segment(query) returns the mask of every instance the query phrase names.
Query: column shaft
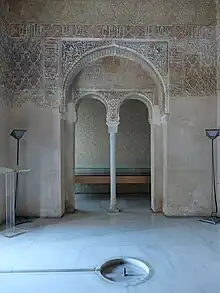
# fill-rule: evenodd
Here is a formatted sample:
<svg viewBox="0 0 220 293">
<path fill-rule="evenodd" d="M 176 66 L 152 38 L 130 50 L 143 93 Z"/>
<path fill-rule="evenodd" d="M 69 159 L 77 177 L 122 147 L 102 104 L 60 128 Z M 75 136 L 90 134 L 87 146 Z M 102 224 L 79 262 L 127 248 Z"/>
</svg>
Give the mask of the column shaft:
<svg viewBox="0 0 220 293">
<path fill-rule="evenodd" d="M 111 192 L 110 205 L 110 209 L 115 209 L 116 207 L 116 153 L 115 155 L 116 149 L 116 134 L 114 133 L 110 133 L 110 183 L 111 181 L 110 188 Z"/>
</svg>

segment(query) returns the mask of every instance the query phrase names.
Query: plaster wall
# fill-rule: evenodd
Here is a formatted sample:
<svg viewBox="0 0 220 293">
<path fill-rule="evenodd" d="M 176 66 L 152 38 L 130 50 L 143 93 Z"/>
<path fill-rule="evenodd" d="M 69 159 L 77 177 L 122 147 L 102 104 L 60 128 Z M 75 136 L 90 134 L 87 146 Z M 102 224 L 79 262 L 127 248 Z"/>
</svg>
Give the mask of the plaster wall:
<svg viewBox="0 0 220 293">
<path fill-rule="evenodd" d="M 8 165 L 9 161 L 9 141 L 8 137 L 9 133 L 9 129 L 10 109 L 9 105 L 4 98 L 3 86 L 5 77 L 5 72 L 7 72 L 6 52 L 5 47 L 5 23 L 0 17 L 0 25 L 1 29 L 0 34 L 0 166 L 10 166 Z M 4 220 L 5 216 L 5 176 L 1 174 L 0 179 L 0 223 Z M 0 3 L 0 9 L 1 7 L 1 1 Z"/>
<path fill-rule="evenodd" d="M 8 165 L 9 153 L 9 137 L 8 139 L 9 131 L 8 125 L 9 121 L 9 108 L 5 104 L 1 102 L 0 105 L 0 133 L 0 166 L 10 166 Z M 0 178 L 0 223 L 4 220 L 5 214 L 5 176 L 1 175 Z"/>
<path fill-rule="evenodd" d="M 216 30 L 216 34 L 217 54 L 217 108 L 216 106 L 217 111 L 216 116 L 217 114 L 217 127 L 220 128 L 220 1 L 218 0 L 216 0 L 216 10 L 217 12 L 216 17 L 217 21 Z M 218 138 L 216 143 L 217 145 L 216 155 L 217 159 L 216 165 L 217 173 L 217 194 L 218 210 L 218 214 L 220 217 L 220 139 Z"/>
<path fill-rule="evenodd" d="M 18 108 L 11 109 L 9 125 L 10 125 L 10 129 L 19 128 L 25 128 L 27 131 L 20 143 L 20 166 L 23 168 L 29 168 L 32 170 L 27 174 L 19 177 L 20 182 L 18 200 L 18 215 L 26 216 L 57 217 L 62 215 L 64 208 L 61 202 L 61 171 L 60 166 L 61 162 L 60 155 L 60 150 L 61 146 L 60 139 L 60 122 L 59 113 L 56 109 L 52 110 L 47 108 L 38 108 L 34 103 L 26 103 L 26 104 Z M 10 138 L 10 164 L 15 164 L 16 160 L 16 141 L 12 138 Z"/>
<path fill-rule="evenodd" d="M 212 203 L 211 199 L 212 195 L 211 172 L 211 142 L 205 135 L 205 128 L 216 128 L 216 114 L 213 110 L 217 105 L 217 101 L 215 96 L 210 97 L 187 97 L 170 101 L 170 108 L 171 112 L 168 123 L 168 135 L 167 139 L 168 143 L 167 149 L 168 161 L 168 166 L 167 170 L 168 174 L 168 180 L 167 189 L 168 197 L 164 209 L 165 214 L 172 215 L 210 215 L 212 211 Z"/>
<path fill-rule="evenodd" d="M 25 21 L 43 23 L 57 23 L 102 24 L 122 24 L 135 25 L 158 24 L 205 24 L 205 25 L 214 23 L 216 18 L 215 11 L 215 2 L 211 0 L 203 0 L 202 3 L 197 0 L 188 1 L 174 0 L 162 1 L 164 0 L 154 1 L 146 0 L 142 1 L 122 0 L 110 1 L 104 0 L 100 1 L 92 0 L 79 0 L 75 1 L 67 0 L 64 1 L 60 0 L 42 0 L 38 1 L 28 0 L 8 0 L 8 20 L 15 22 L 21 22 Z"/>
</svg>

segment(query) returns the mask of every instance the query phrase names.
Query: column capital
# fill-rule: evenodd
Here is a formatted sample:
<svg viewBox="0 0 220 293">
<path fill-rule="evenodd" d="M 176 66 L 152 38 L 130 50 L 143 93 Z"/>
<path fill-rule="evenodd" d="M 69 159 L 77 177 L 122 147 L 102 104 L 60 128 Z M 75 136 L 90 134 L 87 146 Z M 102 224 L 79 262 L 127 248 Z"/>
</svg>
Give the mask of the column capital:
<svg viewBox="0 0 220 293">
<path fill-rule="evenodd" d="M 62 116 L 62 120 L 63 119 L 68 122 L 71 123 L 75 123 L 77 119 L 76 111 L 75 106 L 73 103 L 69 103 L 66 105 L 60 105 L 59 110 Z"/>
<path fill-rule="evenodd" d="M 161 116 L 160 120 L 161 118 L 161 123 L 164 124 L 168 122 L 170 114 L 169 113 L 165 113 Z"/>
<path fill-rule="evenodd" d="M 75 123 L 77 121 L 77 117 L 76 108 L 74 103 L 68 103 L 67 108 L 67 121 L 71 123 Z"/>
<path fill-rule="evenodd" d="M 108 127 L 108 133 L 117 133 L 118 132 L 118 128 L 119 122 L 113 121 L 107 121 L 106 123 Z"/>
</svg>

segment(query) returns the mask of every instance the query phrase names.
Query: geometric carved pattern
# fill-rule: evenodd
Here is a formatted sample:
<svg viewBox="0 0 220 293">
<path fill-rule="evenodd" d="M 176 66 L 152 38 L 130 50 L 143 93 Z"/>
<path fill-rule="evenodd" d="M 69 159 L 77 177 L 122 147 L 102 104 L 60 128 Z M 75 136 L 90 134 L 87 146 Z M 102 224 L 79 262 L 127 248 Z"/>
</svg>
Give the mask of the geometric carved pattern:
<svg viewBox="0 0 220 293">
<path fill-rule="evenodd" d="M 61 44 L 62 56 L 62 73 L 64 74 L 69 71 L 72 66 L 76 61 L 77 60 L 87 52 L 94 49 L 99 48 L 97 47 L 107 46 L 111 44 L 111 42 L 107 40 L 108 41 L 101 41 L 103 40 L 97 41 L 81 41 L 67 40 L 69 41 L 64 40 Z"/>
<path fill-rule="evenodd" d="M 195 40 L 197 41 L 181 42 L 183 41 L 174 42 L 170 44 L 169 66 L 170 72 L 170 96 L 197 96 L 201 96 L 205 95 L 208 96 L 216 94 L 216 57 L 217 53 L 215 41 Z"/>
<path fill-rule="evenodd" d="M 126 38 L 143 39 L 149 38 L 164 39 L 186 39 L 190 40 L 203 39 L 212 39 L 215 35 L 215 26 L 209 25 L 125 25 L 109 24 L 105 25 L 99 24 L 95 25 L 83 24 L 50 24 L 22 23 L 18 24 L 10 23 L 7 27 L 8 36 L 12 37 L 21 38 L 36 37 L 63 38 L 67 37 L 68 38 L 111 38 L 122 39 Z"/>
<path fill-rule="evenodd" d="M 18 106 L 20 102 L 30 99 L 35 102 L 39 99 L 39 105 L 53 107 L 58 105 L 58 94 L 62 81 L 60 81 L 73 63 L 89 51 L 96 50 L 100 47 L 111 46 L 125 47 L 136 52 L 151 62 L 161 75 L 166 86 L 169 84 L 169 96 L 212 95 L 216 94 L 216 56 L 215 35 L 215 26 L 210 25 L 106 25 L 71 24 L 67 25 L 62 24 L 10 23 L 4 23 L 1 19 L 0 24 L 0 83 L 4 99 L 8 102 Z M 167 61 L 168 44 L 169 40 L 169 65 Z M 68 40 L 75 38 L 82 38 L 78 41 Z M 61 52 L 59 49 L 61 43 Z"/>
<path fill-rule="evenodd" d="M 165 42 L 155 42 L 157 41 L 151 42 L 153 41 L 144 42 L 132 41 L 134 42 L 126 41 L 116 41 L 116 44 L 129 48 L 134 50 L 143 56 L 151 62 L 160 73 L 163 77 L 168 75 L 168 44 L 165 40 Z"/>
<path fill-rule="evenodd" d="M 81 89 L 79 90 L 75 90 L 73 95 L 73 99 L 72 101 L 74 104 L 76 108 L 78 103 L 80 99 L 89 95 L 90 96 L 94 98 L 96 97 L 99 100 L 105 105 L 106 109 L 106 121 L 109 122 L 119 122 L 120 119 L 119 114 L 120 105 L 129 97 L 135 98 L 142 97 L 142 100 L 144 100 L 153 105 L 153 100 L 154 96 L 152 92 L 143 92 L 145 91 L 138 92 L 122 90 L 118 91 L 117 90 L 113 91 L 103 90 L 102 89 L 96 90 L 90 89 L 92 90 L 85 90 Z M 151 111 L 149 111 L 150 115 Z"/>
<path fill-rule="evenodd" d="M 44 74 L 46 79 L 56 79 L 59 77 L 58 64 L 59 53 L 58 52 L 58 40 L 53 38 L 45 38 L 44 51 Z"/>
<path fill-rule="evenodd" d="M 186 94 L 195 95 L 216 95 L 216 57 L 217 55 L 216 44 L 212 42 L 199 41 L 193 42 L 188 42 L 188 46 L 187 51 L 185 55 L 184 66 L 184 89 Z"/>
<path fill-rule="evenodd" d="M 193 54 L 191 55 L 187 54 L 186 56 L 185 54 L 185 64 L 184 68 L 185 70 L 184 87 L 186 95 L 214 95 L 216 92 L 216 68 L 214 67 L 206 66 L 202 66 L 198 56 L 197 54 Z"/>
<path fill-rule="evenodd" d="M 36 40 L 24 40 L 18 39 L 20 40 L 11 39 L 9 43 L 8 52 L 9 56 L 8 57 L 8 76 L 7 80 L 11 89 L 16 92 L 26 89 L 31 89 L 39 87 L 41 83 L 42 74 L 41 73 L 41 64 L 42 58 L 41 49 L 41 45 L 40 41 Z"/>
<path fill-rule="evenodd" d="M 171 44 L 170 42 L 169 59 L 170 80 L 170 84 L 169 91 L 170 96 L 180 96 L 184 94 L 183 92 L 184 76 L 184 59 L 185 53 L 184 48 L 185 47 L 181 46 L 180 42 L 172 42 Z"/>
<path fill-rule="evenodd" d="M 131 49 L 136 52 L 137 52 L 150 61 L 155 66 L 162 76 L 166 76 L 168 73 L 168 46 L 167 42 L 145 41 L 147 42 L 129 41 L 121 41 L 117 40 L 113 42 L 109 40 L 104 41 L 100 40 L 96 41 L 91 41 L 83 40 L 81 41 L 70 40 L 66 41 L 62 41 L 62 72 L 68 72 L 72 65 L 85 54 L 85 53 L 100 47 L 107 46 L 111 45 L 113 43 L 117 46 L 125 47 Z"/>
<path fill-rule="evenodd" d="M 6 82 L 7 78 L 8 70 L 7 66 L 8 60 L 7 52 L 8 40 L 6 32 L 6 27 L 5 23 L 1 20 L 0 21 L 0 95 L 3 96 L 4 86 L 4 85 Z"/>
<path fill-rule="evenodd" d="M 153 79 L 157 82 L 159 87 L 158 90 L 160 92 L 159 101 L 161 111 L 167 112 L 168 110 L 167 92 L 165 88 L 168 80 L 168 49 L 167 42 L 146 42 L 118 41 L 117 40 L 113 41 L 98 40 L 94 41 L 83 40 L 79 41 L 69 40 L 67 41 L 62 41 L 61 47 L 62 49 L 62 59 L 63 77 L 65 72 L 67 72 L 63 86 L 62 92 L 65 96 L 62 96 L 62 103 L 65 105 L 67 101 L 66 92 L 71 87 L 75 77 L 87 64 L 92 62 L 95 60 L 108 56 L 118 56 L 126 58 L 139 64 L 143 69 L 148 71 Z M 158 75 L 152 67 L 154 67 L 159 73 Z M 111 46 L 106 46 L 106 44 L 111 44 Z M 152 66 L 148 65 L 151 61 Z"/>
<path fill-rule="evenodd" d="M 47 103 L 52 105 L 57 104 L 59 84 L 59 40 L 54 38 L 45 38 L 44 41 L 44 60 L 43 64 L 44 82 L 44 86 L 45 94 L 47 101 Z"/>
</svg>

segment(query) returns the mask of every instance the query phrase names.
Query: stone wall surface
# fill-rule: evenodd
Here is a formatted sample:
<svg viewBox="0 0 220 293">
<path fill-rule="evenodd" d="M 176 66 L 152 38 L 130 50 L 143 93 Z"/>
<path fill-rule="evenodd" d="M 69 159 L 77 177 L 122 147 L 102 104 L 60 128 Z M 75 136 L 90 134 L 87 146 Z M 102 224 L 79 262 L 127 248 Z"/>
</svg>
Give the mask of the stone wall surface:
<svg viewBox="0 0 220 293">
<path fill-rule="evenodd" d="M 170 101 L 171 114 L 168 123 L 168 199 L 167 205 L 165 212 L 172 215 L 210 215 L 212 210 L 211 199 L 211 193 L 212 189 L 211 180 L 211 142 L 205 135 L 205 128 L 216 128 L 216 114 L 214 110 L 217 105 L 216 96 L 210 96 L 208 97 L 193 97 L 190 102 L 186 99 L 178 99 Z"/>
<path fill-rule="evenodd" d="M 18 209 L 18 214 L 25 216 L 39 216 L 43 217 L 52 216 L 54 217 L 62 215 L 61 194 L 61 171 L 60 166 L 61 162 L 60 155 L 60 119 L 59 114 L 56 110 L 48 108 L 40 108 L 32 103 L 26 103 L 21 107 L 11 109 L 9 125 L 11 129 L 18 128 L 27 129 L 27 131 L 20 143 L 20 164 L 22 168 L 29 168 L 32 170 L 26 175 L 20 176 L 19 182 Z M 14 166 L 16 151 L 16 142 L 12 137 L 10 140 L 10 164 Z"/>
<path fill-rule="evenodd" d="M 5 24 L 1 19 L 0 21 L 0 28 L 1 26 L 0 35 L 0 166 L 8 166 L 9 152 L 8 153 L 9 145 L 9 141 L 8 137 L 9 133 L 9 126 L 8 128 L 10 110 L 6 103 L 4 101 L 4 96 L 3 98 L 4 90 L 3 86 L 5 78 L 5 73 L 7 70 L 7 52 L 6 48 L 7 42 L 7 37 L 5 34 Z M 4 220 L 5 214 L 5 180 L 4 175 L 0 175 L 0 223 Z"/>
<path fill-rule="evenodd" d="M 8 166 L 9 154 L 9 137 L 8 139 L 9 133 L 9 129 L 8 125 L 9 121 L 9 110 L 7 106 L 1 103 L 0 108 L 0 135 L 0 166 Z M 0 175 L 0 224 L 3 220 L 5 215 L 5 179 L 4 175 Z"/>
<path fill-rule="evenodd" d="M 176 0 L 161 1 L 147 1 L 140 0 L 136 1 L 128 0 L 115 0 L 111 1 L 103 0 L 98 1 L 92 0 L 80 0 L 76 1 L 66 0 L 42 0 L 38 1 L 28 0 L 24 0 L 20 1 L 16 0 L 8 0 L 6 6 L 8 13 L 8 19 L 12 22 L 21 22 L 25 21 L 43 23 L 64 23 L 97 24 L 126 24 L 135 25 L 158 24 L 184 24 L 188 23 L 197 24 L 214 24 L 216 19 L 215 8 L 215 2 L 211 0 L 203 0 L 202 2 L 197 0 L 185 1 Z"/>
<path fill-rule="evenodd" d="M 203 131 L 205 127 L 216 127 L 217 83 L 216 73 L 217 65 L 217 53 L 216 32 L 218 37 L 218 24 L 216 29 L 216 9 L 214 1 L 156 1 L 48 1 L 17 1 L 1 1 L 5 22 L 1 22 L 1 31 L 5 32 L 0 48 L 4 53 L 1 63 L 1 100 L 11 109 L 10 118 L 10 127 L 17 127 L 21 121 L 25 121 L 28 130 L 26 138 L 27 150 L 25 166 L 33 168 L 32 179 L 26 185 L 26 201 L 22 204 L 26 213 L 51 216 L 60 215 L 63 211 L 63 203 L 61 196 L 60 154 L 62 145 L 60 141 L 61 127 L 60 114 L 66 106 L 63 97 L 63 83 L 69 71 L 84 56 L 94 56 L 100 48 L 111 47 L 119 55 L 126 51 L 126 56 L 117 56 L 127 58 L 131 51 L 137 60 L 148 60 L 160 75 L 167 92 L 162 99 L 157 91 L 161 114 L 167 111 L 170 115 L 167 127 L 167 143 L 168 149 L 164 163 L 167 159 L 167 196 L 164 202 L 166 214 L 171 215 L 210 213 L 211 202 L 207 188 L 210 184 L 208 161 L 209 145 Z M 90 88 L 91 84 L 86 76 L 96 73 L 95 82 L 97 91 L 100 86 L 100 72 L 87 64 L 95 59 L 84 59 L 85 63 L 80 70 L 84 68 L 84 77 L 77 86 Z M 35 193 L 30 191 L 31 184 L 36 184 Z M 147 74 L 140 78 L 150 80 Z M 116 69 L 111 63 L 110 70 Z M 190 181 L 193 176 L 188 174 L 195 174 L 194 180 Z M 105 77 L 109 80 L 109 75 Z"/>
</svg>

